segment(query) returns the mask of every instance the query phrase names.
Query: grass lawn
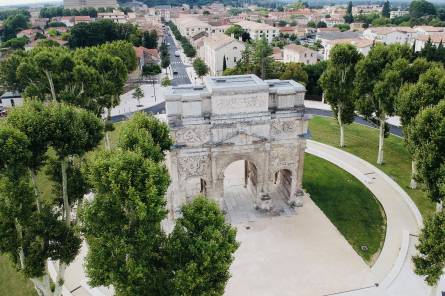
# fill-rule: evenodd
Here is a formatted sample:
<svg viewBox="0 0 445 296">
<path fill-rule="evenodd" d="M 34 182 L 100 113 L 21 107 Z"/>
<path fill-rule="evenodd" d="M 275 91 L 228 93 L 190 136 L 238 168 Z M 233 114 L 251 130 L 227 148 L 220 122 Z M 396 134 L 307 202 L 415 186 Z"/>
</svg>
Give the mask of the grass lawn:
<svg viewBox="0 0 445 296">
<path fill-rule="evenodd" d="M 375 259 L 380 252 L 384 242 L 386 229 L 386 220 L 383 209 L 380 204 L 371 192 L 358 180 L 347 172 L 333 164 L 325 160 L 306 153 L 305 158 L 303 185 L 306 191 L 310 193 L 311 198 L 324 213 L 361 257 L 369 264 L 372 265 Z M 368 250 L 363 250 L 361 246 L 366 246 Z"/>
<path fill-rule="evenodd" d="M 24 278 L 21 274 L 17 272 L 8 257 L 0 256 L 0 295 L 15 296 L 37 296 L 32 283 L 28 280 Z"/>
<path fill-rule="evenodd" d="M 412 190 L 409 186 L 411 175 L 411 160 L 410 155 L 404 145 L 404 140 L 398 137 L 391 135 L 385 139 L 384 148 L 384 165 L 376 165 L 378 146 L 378 130 L 357 124 L 352 124 L 345 127 L 345 145 L 347 146 L 342 149 L 355 155 L 371 163 L 383 171 L 399 184 L 410 196 L 419 209 L 424 218 L 435 211 L 435 206 L 426 196 L 424 192 L 420 189 Z M 339 145 L 339 129 L 336 120 L 325 117 L 315 116 L 310 120 L 309 125 L 311 135 L 313 140 L 327 144 L 336 147 Z"/>
</svg>

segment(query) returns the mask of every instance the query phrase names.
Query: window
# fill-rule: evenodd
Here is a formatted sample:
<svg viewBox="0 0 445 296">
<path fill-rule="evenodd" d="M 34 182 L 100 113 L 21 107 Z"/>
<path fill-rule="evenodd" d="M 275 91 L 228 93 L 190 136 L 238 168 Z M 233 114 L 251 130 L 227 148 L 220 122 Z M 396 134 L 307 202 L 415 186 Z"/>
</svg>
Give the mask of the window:
<svg viewBox="0 0 445 296">
<path fill-rule="evenodd" d="M 236 57 L 234 57 L 234 61 L 236 64 Z"/>
</svg>

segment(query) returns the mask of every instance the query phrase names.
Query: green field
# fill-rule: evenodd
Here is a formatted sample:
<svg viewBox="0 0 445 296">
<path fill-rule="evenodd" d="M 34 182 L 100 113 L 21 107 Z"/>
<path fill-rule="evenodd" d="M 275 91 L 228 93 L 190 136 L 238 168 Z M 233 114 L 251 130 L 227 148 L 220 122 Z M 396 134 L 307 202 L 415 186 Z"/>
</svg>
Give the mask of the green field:
<svg viewBox="0 0 445 296">
<path fill-rule="evenodd" d="M 8 257 L 0 256 L 0 296 L 37 296 L 32 283 L 28 280 L 24 278 L 21 274 L 17 272 Z"/>
<path fill-rule="evenodd" d="M 303 186 L 308 193 L 310 193 L 311 198 L 324 213 L 356 251 L 368 264 L 372 264 L 379 253 L 384 242 L 386 229 L 386 219 L 383 209 L 380 204 L 371 192 L 358 180 L 346 171 L 327 161 L 312 155 L 306 154 L 305 159 Z M 363 250 L 361 246 L 366 246 L 367 250 Z"/>
<path fill-rule="evenodd" d="M 409 186 L 411 175 L 411 160 L 410 155 L 404 145 L 404 140 L 398 137 L 391 135 L 385 139 L 384 150 L 384 165 L 376 165 L 378 146 L 378 130 L 357 124 L 352 124 L 345 127 L 345 147 L 341 149 L 351 153 L 367 161 L 376 166 L 383 171 L 399 184 L 410 196 L 424 217 L 435 211 L 435 205 L 429 200 L 421 189 L 412 190 Z M 313 140 L 327 144 L 336 147 L 339 145 L 339 130 L 336 119 L 316 116 L 310 120 L 309 125 L 310 130 Z"/>
</svg>

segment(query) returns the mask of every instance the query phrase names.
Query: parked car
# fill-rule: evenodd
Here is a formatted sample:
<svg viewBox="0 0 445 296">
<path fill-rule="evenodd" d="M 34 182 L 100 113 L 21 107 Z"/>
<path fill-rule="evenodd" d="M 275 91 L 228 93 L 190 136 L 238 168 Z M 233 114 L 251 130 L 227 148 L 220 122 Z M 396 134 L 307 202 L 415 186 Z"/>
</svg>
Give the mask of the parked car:
<svg viewBox="0 0 445 296">
<path fill-rule="evenodd" d="M 175 57 L 180 57 L 180 52 L 179 51 L 175 51 Z"/>
<path fill-rule="evenodd" d="M 6 117 L 7 113 L 7 110 L 0 106 L 0 117 Z"/>
<path fill-rule="evenodd" d="M 173 75 L 178 75 L 178 72 L 177 71 L 173 71 Z"/>
</svg>

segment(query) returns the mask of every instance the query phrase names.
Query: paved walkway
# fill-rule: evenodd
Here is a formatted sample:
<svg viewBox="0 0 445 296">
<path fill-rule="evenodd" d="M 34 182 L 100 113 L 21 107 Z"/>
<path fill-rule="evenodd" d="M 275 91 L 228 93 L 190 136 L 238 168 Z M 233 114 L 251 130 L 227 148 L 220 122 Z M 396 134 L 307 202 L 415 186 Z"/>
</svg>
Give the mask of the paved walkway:
<svg viewBox="0 0 445 296">
<path fill-rule="evenodd" d="M 422 219 L 416 206 L 402 188 L 389 177 L 373 165 L 351 154 L 336 148 L 315 141 L 307 140 L 307 152 L 330 161 L 353 175 L 370 189 L 382 205 L 387 217 L 387 229 L 385 241 L 381 254 L 371 269 L 378 281 L 379 287 L 346 293 L 339 295 L 393 295 L 416 296 L 428 294 L 429 289 L 420 277 L 416 276 L 412 270 L 411 258 L 415 252 L 414 246 L 416 242 L 415 235 L 417 235 L 422 225 Z"/>
<path fill-rule="evenodd" d="M 141 106 L 138 106 L 138 100 L 133 97 L 134 90 L 131 90 L 125 93 L 120 96 L 120 104 L 111 110 L 111 116 L 114 117 L 118 115 L 129 114 L 154 106 L 165 101 L 164 94 L 164 90 L 165 88 L 156 83 L 154 89 L 152 84 L 142 84 L 140 86 L 144 94 L 144 97 L 140 99 Z M 154 97 L 156 93 L 156 98 Z"/>
<path fill-rule="evenodd" d="M 237 161 L 228 166 L 224 173 L 224 201 L 227 207 L 227 215 L 231 222 L 237 229 L 237 239 L 241 244 L 235 255 L 235 259 L 231 267 L 231 277 L 226 287 L 225 296 L 244 296 L 248 295 L 263 296 L 306 296 L 323 295 L 334 292 L 372 286 L 376 280 L 370 269 L 324 214 L 310 199 L 305 199 L 303 208 L 291 209 L 284 201 L 283 195 L 275 191 L 270 192 L 274 207 L 273 213 L 261 213 L 254 209 L 253 197 L 249 190 L 243 186 L 244 161 Z"/>
</svg>

